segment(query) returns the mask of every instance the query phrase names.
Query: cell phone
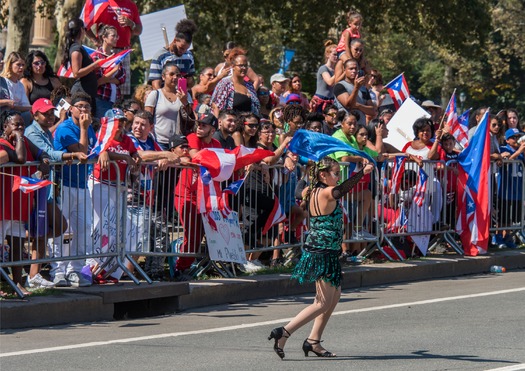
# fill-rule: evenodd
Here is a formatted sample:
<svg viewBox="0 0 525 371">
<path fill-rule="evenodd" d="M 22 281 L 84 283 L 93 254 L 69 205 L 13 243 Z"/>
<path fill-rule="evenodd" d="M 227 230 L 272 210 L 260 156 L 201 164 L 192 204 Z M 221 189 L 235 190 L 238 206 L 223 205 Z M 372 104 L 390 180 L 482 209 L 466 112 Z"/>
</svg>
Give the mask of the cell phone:
<svg viewBox="0 0 525 371">
<path fill-rule="evenodd" d="M 62 110 L 66 110 L 67 112 L 71 106 L 63 97 L 59 102 L 54 111 L 55 116 L 58 118 L 60 117 L 60 113 Z"/>
<path fill-rule="evenodd" d="M 177 83 L 178 90 L 180 90 L 184 92 L 185 95 L 187 92 L 187 79 L 182 77 L 178 79 L 178 85 Z"/>
<path fill-rule="evenodd" d="M 359 70 L 357 73 L 357 77 L 361 77 L 365 76 L 365 71 L 363 70 Z"/>
</svg>

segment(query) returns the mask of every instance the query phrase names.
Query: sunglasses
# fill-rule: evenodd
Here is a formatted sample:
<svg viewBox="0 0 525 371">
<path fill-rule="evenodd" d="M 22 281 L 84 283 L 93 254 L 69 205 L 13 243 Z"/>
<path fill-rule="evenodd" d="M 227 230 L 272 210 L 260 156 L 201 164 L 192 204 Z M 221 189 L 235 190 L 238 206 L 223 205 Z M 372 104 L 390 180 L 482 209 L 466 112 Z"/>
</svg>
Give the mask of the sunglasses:
<svg viewBox="0 0 525 371">
<path fill-rule="evenodd" d="M 251 129 L 255 129 L 259 127 L 259 124 L 254 124 L 244 123 L 244 125 L 249 127 Z"/>
<path fill-rule="evenodd" d="M 134 115 L 139 111 L 137 110 L 129 109 L 125 109 L 126 112 L 129 112 L 133 114 Z"/>
<path fill-rule="evenodd" d="M 35 61 L 37 62 L 33 62 L 32 65 L 36 67 L 38 67 L 43 66 L 47 64 L 45 61 Z"/>
</svg>

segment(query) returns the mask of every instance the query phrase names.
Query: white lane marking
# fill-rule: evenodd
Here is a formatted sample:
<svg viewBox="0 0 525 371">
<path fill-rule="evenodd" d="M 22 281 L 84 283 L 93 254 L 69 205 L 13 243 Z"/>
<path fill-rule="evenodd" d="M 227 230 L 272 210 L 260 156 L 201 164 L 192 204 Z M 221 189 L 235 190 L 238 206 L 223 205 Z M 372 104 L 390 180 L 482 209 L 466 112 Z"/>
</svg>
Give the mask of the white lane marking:
<svg viewBox="0 0 525 371">
<path fill-rule="evenodd" d="M 525 370 L 525 364 L 518 364 L 516 365 L 503 367 L 494 369 L 486 370 L 484 371 L 514 371 Z"/>
<path fill-rule="evenodd" d="M 170 333 L 128 338 L 84 343 L 71 345 L 53 347 L 19 351 L 0 354 L 0 358 L 42 353 L 75 349 L 109 345 L 110 344 L 119 344 L 175 337 L 221 332 L 279 324 L 284 322 L 288 322 L 293 318 L 286 318 L 276 320 L 215 328 L 191 331 Z M 408 306 L 423 305 L 441 302 L 458 300 L 511 293 L 525 291 L 525 287 L 474 294 L 448 297 L 396 304 L 334 312 L 333 316 L 396 308 Z"/>
</svg>

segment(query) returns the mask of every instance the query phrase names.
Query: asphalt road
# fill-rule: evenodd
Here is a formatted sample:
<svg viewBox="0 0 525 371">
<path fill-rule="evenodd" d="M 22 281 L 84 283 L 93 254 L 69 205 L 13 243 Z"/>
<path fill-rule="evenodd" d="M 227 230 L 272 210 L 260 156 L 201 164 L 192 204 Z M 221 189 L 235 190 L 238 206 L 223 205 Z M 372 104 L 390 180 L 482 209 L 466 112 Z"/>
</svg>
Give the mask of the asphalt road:
<svg viewBox="0 0 525 371">
<path fill-rule="evenodd" d="M 375 287 L 363 290 L 346 290 L 325 332 L 325 347 L 339 355 L 335 359 L 305 358 L 301 350 L 302 341 L 308 336 L 309 327 L 302 328 L 290 338 L 285 348 L 286 358 L 282 362 L 275 354 L 267 337 L 272 328 L 283 325 L 314 298 L 310 295 L 211 307 L 176 315 L 137 320 L 3 331 L 0 336 L 0 367 L 1 371 L 14 370 L 274 370 L 506 370 L 525 370 L 525 270 L 496 275 L 484 275 Z"/>
</svg>

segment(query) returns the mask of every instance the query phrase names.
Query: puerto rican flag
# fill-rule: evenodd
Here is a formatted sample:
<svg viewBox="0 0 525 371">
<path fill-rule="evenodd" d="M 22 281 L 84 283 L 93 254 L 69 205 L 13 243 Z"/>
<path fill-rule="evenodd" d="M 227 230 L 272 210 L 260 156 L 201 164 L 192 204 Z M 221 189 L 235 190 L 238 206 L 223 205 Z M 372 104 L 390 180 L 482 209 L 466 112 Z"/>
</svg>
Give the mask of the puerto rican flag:
<svg viewBox="0 0 525 371">
<path fill-rule="evenodd" d="M 235 155 L 236 159 L 235 171 L 253 163 L 258 162 L 269 156 L 273 156 L 274 152 L 260 148 L 248 148 L 242 145 L 241 145 L 230 151 Z"/>
<path fill-rule="evenodd" d="M 91 152 L 88 154 L 88 158 L 92 158 L 97 156 L 108 148 L 110 142 L 115 136 L 119 129 L 119 119 L 115 118 L 101 117 L 101 126 L 97 135 L 97 141 Z"/>
<path fill-rule="evenodd" d="M 451 133 L 459 144 L 465 149 L 468 145 L 468 125 L 464 125 L 463 122 L 460 122 L 457 115 L 455 89 L 446 108 L 445 114 L 447 118 L 446 124 L 450 129 Z M 462 121 L 465 120 L 463 116 Z M 467 123 L 468 121 L 468 116 L 467 117 Z M 466 114 L 468 115 L 468 110 Z"/>
<path fill-rule="evenodd" d="M 413 200 L 419 207 L 422 207 L 424 202 L 426 190 L 427 190 L 428 176 L 423 169 L 424 168 L 420 168 L 419 171 L 418 180 L 416 188 L 414 193 Z"/>
<path fill-rule="evenodd" d="M 245 177 L 241 179 L 240 179 L 229 184 L 223 191 L 224 193 L 228 194 L 237 195 L 240 189 L 244 183 L 245 179 Z"/>
<path fill-rule="evenodd" d="M 196 163 L 207 169 L 212 179 L 220 182 L 227 180 L 232 176 L 236 163 L 236 159 L 235 155 L 224 149 L 220 148 L 206 148 L 199 151 L 193 159 L 192 162 Z"/>
<path fill-rule="evenodd" d="M 127 49 L 115 54 L 108 57 L 104 54 L 98 51 L 87 46 L 83 45 L 83 47 L 90 56 L 92 57 L 96 54 L 104 55 L 106 58 L 96 60 L 98 62 L 103 70 L 103 75 L 110 71 L 122 62 L 122 61 L 127 55 L 133 51 L 133 49 Z M 74 78 L 70 63 L 68 63 L 67 67 L 63 65 L 60 66 L 57 72 L 58 77 L 70 78 Z"/>
<path fill-rule="evenodd" d="M 80 18 L 83 22 L 86 29 L 91 28 L 92 25 L 97 22 L 98 19 L 104 10 L 110 5 L 113 7 L 119 7 L 114 1 L 108 0 L 86 0 L 81 13 Z"/>
<path fill-rule="evenodd" d="M 385 87 L 392 98 L 394 105 L 397 111 L 401 105 L 410 95 L 407 83 L 404 77 L 404 73 L 402 73 L 399 75 L 389 83 Z"/>
<path fill-rule="evenodd" d="M 397 194 L 399 191 L 403 176 L 405 169 L 405 163 L 408 157 L 402 156 L 396 156 L 392 172 L 390 189 L 390 193 Z"/>
<path fill-rule="evenodd" d="M 218 211 L 228 209 L 225 204 L 222 194 L 219 181 L 214 181 L 209 170 L 203 166 L 200 166 L 200 175 L 197 181 L 197 209 L 199 213 L 204 213 L 212 211 Z"/>
<path fill-rule="evenodd" d="M 489 110 L 487 110 L 480 122 L 477 129 L 471 139 L 468 147 L 461 152 L 458 157 L 458 209 L 456 229 L 461 239 L 465 255 L 474 256 L 487 253 L 489 240 L 491 183 L 490 176 L 490 157 Z"/>
<path fill-rule="evenodd" d="M 34 191 L 45 187 L 54 183 L 50 182 L 52 181 L 46 180 L 36 179 L 28 177 L 14 175 L 13 185 L 12 190 L 14 192 L 19 190 L 25 193 L 30 193 Z"/>
<path fill-rule="evenodd" d="M 262 233 L 262 234 L 266 234 L 273 226 L 279 223 L 284 221 L 286 219 L 286 215 L 282 209 L 279 200 L 277 196 L 274 196 L 274 202 L 272 210 L 263 228 Z"/>
<path fill-rule="evenodd" d="M 103 70 L 103 74 L 105 74 L 112 70 L 116 67 L 122 62 L 125 57 L 133 51 L 133 49 L 126 49 L 104 59 L 99 60 L 98 62 Z"/>
</svg>

